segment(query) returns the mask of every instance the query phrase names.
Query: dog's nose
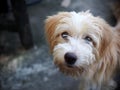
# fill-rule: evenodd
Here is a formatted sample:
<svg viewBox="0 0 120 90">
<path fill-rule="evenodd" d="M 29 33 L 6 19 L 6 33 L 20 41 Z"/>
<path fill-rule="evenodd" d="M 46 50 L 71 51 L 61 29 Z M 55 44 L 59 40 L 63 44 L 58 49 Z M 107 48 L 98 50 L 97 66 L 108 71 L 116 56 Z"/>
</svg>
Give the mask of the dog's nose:
<svg viewBox="0 0 120 90">
<path fill-rule="evenodd" d="M 73 65 L 76 61 L 77 60 L 77 56 L 73 53 L 66 53 L 64 57 L 65 58 L 65 62 L 69 65 Z"/>
</svg>

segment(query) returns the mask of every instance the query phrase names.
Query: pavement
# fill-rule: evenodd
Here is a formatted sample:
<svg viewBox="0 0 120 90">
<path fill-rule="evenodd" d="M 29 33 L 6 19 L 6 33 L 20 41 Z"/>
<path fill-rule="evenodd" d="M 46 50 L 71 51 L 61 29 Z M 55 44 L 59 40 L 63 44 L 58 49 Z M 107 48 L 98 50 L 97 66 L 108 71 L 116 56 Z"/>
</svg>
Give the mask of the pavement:
<svg viewBox="0 0 120 90">
<path fill-rule="evenodd" d="M 1 88 L 0 90 L 79 90 L 78 88 L 80 83 L 78 79 L 67 76 L 61 73 L 58 69 L 53 63 L 52 61 L 52 57 L 49 52 L 49 46 L 47 45 L 44 33 L 44 20 L 45 20 L 47 16 L 55 14 L 60 11 L 77 11 L 75 12 L 90 10 L 95 16 L 99 16 L 103 18 L 110 24 L 114 26 L 115 24 L 115 20 L 112 14 L 112 12 L 110 8 L 109 9 L 110 3 L 105 0 L 43 0 L 40 2 L 36 3 L 27 6 L 29 16 L 30 20 L 31 30 L 32 28 L 33 39 L 35 44 L 34 48 L 31 49 L 13 56 L 9 58 L 8 62 L 1 66 L 0 80 L 1 82 Z"/>
</svg>

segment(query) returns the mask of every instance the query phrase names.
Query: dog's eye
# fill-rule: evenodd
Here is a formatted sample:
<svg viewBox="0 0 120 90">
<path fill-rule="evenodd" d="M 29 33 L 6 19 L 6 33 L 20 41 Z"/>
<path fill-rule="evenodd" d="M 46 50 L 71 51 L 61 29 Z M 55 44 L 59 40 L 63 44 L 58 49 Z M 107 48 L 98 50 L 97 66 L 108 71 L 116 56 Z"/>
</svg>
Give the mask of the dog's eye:
<svg viewBox="0 0 120 90">
<path fill-rule="evenodd" d="M 61 35 L 62 38 L 67 39 L 68 35 L 68 32 L 63 32 Z"/>
<path fill-rule="evenodd" d="M 90 42 L 92 42 L 92 38 L 88 36 L 87 35 L 84 39 Z"/>
</svg>

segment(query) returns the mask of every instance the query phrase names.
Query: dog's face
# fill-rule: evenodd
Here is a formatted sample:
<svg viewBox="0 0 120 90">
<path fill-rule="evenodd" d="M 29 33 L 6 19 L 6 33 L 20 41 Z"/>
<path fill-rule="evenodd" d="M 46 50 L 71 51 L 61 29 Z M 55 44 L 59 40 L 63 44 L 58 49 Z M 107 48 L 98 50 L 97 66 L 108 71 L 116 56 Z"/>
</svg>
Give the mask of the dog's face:
<svg viewBox="0 0 120 90">
<path fill-rule="evenodd" d="M 59 67 L 62 72 L 72 75 L 77 76 L 83 73 L 89 69 L 89 67 L 95 63 L 99 62 L 99 61 L 103 54 L 106 48 L 110 41 L 110 38 L 107 37 L 110 33 L 108 29 L 104 28 L 108 25 L 106 24 L 105 24 L 104 20 L 101 19 L 97 17 L 92 16 L 89 12 L 83 12 L 79 13 L 71 12 L 63 12 L 56 15 L 48 17 L 47 21 L 46 19 L 46 24 L 45 29 L 46 27 L 46 33 L 48 41 L 50 45 L 51 51 L 53 55 L 55 64 Z M 106 35 L 105 33 L 106 31 Z"/>
</svg>

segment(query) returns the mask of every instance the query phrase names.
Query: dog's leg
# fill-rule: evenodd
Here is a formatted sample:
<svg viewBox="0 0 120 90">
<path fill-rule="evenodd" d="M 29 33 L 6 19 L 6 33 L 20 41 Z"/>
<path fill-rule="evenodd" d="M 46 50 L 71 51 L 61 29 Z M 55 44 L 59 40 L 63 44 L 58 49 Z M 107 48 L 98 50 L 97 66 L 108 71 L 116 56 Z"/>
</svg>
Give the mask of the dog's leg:
<svg viewBox="0 0 120 90">
<path fill-rule="evenodd" d="M 101 87 L 94 83 L 89 81 L 86 81 L 82 80 L 81 84 L 80 82 L 79 90 L 101 90 Z M 105 90 L 105 89 L 104 88 L 104 90 Z"/>
<path fill-rule="evenodd" d="M 107 81 L 109 82 L 104 85 L 99 85 L 89 81 L 86 81 L 82 80 L 79 87 L 79 90 L 114 90 L 116 88 L 116 84 L 113 80 Z"/>
<path fill-rule="evenodd" d="M 79 90 L 90 90 L 89 84 L 84 81 L 81 81 L 80 83 Z"/>
<path fill-rule="evenodd" d="M 101 88 L 101 90 L 115 90 L 115 89 L 117 86 L 114 80 L 109 80 L 107 84 L 103 85 Z"/>
</svg>

